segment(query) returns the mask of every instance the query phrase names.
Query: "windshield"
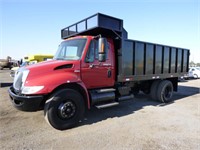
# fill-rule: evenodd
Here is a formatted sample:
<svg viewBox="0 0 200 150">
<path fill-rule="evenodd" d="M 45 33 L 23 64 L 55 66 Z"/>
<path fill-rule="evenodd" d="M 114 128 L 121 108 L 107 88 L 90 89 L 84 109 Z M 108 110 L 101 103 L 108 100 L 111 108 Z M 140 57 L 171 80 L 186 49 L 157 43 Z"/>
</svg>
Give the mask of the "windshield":
<svg viewBox="0 0 200 150">
<path fill-rule="evenodd" d="M 81 58 L 82 54 L 86 41 L 86 39 L 71 39 L 73 40 L 68 40 L 61 43 L 53 59 L 58 60 L 77 60 Z"/>
</svg>

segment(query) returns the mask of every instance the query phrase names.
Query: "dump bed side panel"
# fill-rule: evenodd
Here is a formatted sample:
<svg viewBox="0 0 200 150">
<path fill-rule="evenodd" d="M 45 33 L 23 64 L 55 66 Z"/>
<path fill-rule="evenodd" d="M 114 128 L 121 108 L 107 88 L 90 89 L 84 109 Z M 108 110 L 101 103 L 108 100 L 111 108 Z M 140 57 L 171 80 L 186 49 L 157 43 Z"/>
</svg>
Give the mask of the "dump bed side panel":
<svg viewBox="0 0 200 150">
<path fill-rule="evenodd" d="M 183 75 L 187 73 L 188 69 L 189 59 L 189 50 L 187 49 L 180 48 L 163 45 L 158 44 L 139 41 L 131 40 L 124 40 L 122 46 L 123 44 L 122 51 L 122 55 L 120 56 L 122 60 L 122 65 L 117 65 L 121 68 L 122 72 L 118 74 L 118 81 L 129 81 L 133 80 L 134 81 L 141 80 L 158 79 L 174 77 L 178 77 Z"/>
</svg>

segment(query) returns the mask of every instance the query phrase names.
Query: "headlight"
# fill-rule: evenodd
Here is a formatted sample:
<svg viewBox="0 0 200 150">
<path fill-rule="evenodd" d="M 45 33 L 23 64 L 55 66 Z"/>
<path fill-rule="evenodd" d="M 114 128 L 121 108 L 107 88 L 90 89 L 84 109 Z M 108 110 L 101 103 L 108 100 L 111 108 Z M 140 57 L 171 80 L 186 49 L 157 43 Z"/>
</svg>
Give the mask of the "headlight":
<svg viewBox="0 0 200 150">
<path fill-rule="evenodd" d="M 23 69 L 17 71 L 16 72 L 13 85 L 14 89 L 18 91 L 21 90 L 24 85 L 26 80 L 29 73 L 29 70 Z"/>
<path fill-rule="evenodd" d="M 22 87 L 21 85 L 22 89 L 24 85 L 26 80 L 29 73 L 29 70 L 25 70 L 24 72 L 23 70 L 22 83 Z"/>
<path fill-rule="evenodd" d="M 43 86 L 23 86 L 22 88 L 22 92 L 20 93 L 25 94 L 33 94 L 39 91 L 45 87 Z"/>
</svg>

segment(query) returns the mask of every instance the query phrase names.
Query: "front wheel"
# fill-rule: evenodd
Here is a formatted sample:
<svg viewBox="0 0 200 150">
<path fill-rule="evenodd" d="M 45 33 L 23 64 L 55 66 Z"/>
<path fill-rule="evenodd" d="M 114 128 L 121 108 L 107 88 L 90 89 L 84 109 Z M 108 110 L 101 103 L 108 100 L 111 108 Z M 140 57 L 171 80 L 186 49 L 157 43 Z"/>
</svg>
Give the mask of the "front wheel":
<svg viewBox="0 0 200 150">
<path fill-rule="evenodd" d="M 63 130 L 71 128 L 75 126 L 82 118 L 84 114 L 85 110 L 84 100 L 81 94 L 74 90 L 70 89 L 62 89 L 51 96 L 49 100 L 46 101 L 44 111 L 45 118 L 48 123 L 53 127 L 59 130 Z"/>
</svg>

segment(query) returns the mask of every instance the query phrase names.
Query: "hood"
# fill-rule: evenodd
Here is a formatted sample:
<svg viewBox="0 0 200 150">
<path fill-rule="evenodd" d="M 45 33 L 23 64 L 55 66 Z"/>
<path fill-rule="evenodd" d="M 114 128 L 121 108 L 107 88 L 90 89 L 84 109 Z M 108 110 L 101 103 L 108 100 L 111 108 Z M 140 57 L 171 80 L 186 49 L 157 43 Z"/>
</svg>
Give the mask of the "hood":
<svg viewBox="0 0 200 150">
<path fill-rule="evenodd" d="M 63 60 L 51 60 L 53 61 L 49 61 L 31 65 L 20 69 L 28 69 L 29 71 L 24 72 L 24 77 L 23 79 L 23 74 L 22 72 L 21 80 L 25 80 L 24 85 L 24 87 L 29 87 L 42 86 L 43 88 L 42 90 L 38 91 L 37 94 L 45 93 L 49 93 L 54 89 L 59 86 L 65 83 L 75 82 L 79 82 L 80 80 L 80 60 L 69 61 Z M 32 94 L 36 94 L 36 93 L 32 93 Z"/>
<path fill-rule="evenodd" d="M 60 70 L 64 70 L 72 68 L 74 68 L 74 65 L 77 64 L 77 61 L 73 61 L 59 60 L 52 60 L 48 61 L 42 62 L 35 64 L 25 67 L 29 70 L 30 70 L 30 72 L 32 76 L 36 76 L 40 74 L 48 73 L 49 71 L 49 73 L 53 71 Z"/>
</svg>

